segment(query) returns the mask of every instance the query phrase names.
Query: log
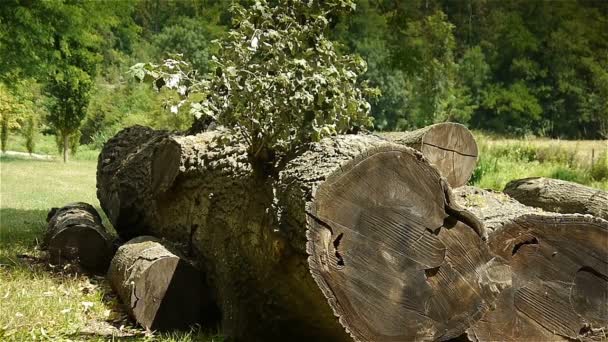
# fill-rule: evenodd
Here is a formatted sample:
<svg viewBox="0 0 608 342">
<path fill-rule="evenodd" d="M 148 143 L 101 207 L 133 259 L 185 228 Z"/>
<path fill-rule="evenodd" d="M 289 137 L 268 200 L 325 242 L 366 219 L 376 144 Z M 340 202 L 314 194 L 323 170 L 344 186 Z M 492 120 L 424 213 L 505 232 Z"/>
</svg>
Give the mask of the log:
<svg viewBox="0 0 608 342">
<path fill-rule="evenodd" d="M 555 179 L 539 177 L 528 178 L 510 181 L 505 187 L 504 192 L 513 198 L 526 205 L 538 207 L 548 211 L 563 213 L 573 213 L 588 214 L 599 217 L 604 219 L 608 219 L 608 192 L 571 182 Z"/>
<path fill-rule="evenodd" d="M 118 294 L 130 316 L 139 324 L 146 329 L 164 331 L 189 328 L 191 325 L 200 323 L 203 309 L 209 301 L 208 292 L 203 286 L 203 279 L 201 273 L 187 261 L 173 253 L 159 240 L 148 236 L 142 236 L 133 239 L 121 246 L 112 260 L 107 276 L 111 286 Z"/>
<path fill-rule="evenodd" d="M 503 194 L 467 187 L 456 189 L 455 197 L 461 204 L 477 214 L 485 223 L 489 233 L 488 244 L 495 255 L 507 261 L 512 271 L 512 286 L 502 292 L 494 310 L 490 311 L 466 331 L 470 341 L 545 341 L 606 340 L 608 324 L 608 221 L 587 215 L 550 213 L 526 206 Z"/>
<path fill-rule="evenodd" d="M 109 141 L 101 152 L 98 174 L 98 192 L 102 207 L 113 207 L 116 230 L 122 235 L 149 234 L 182 243 L 203 266 L 223 316 L 223 334 L 238 340 L 275 339 L 288 336 L 293 340 L 332 340 L 380 341 L 443 340 L 460 335 L 491 306 L 504 284 L 500 277 L 490 278 L 488 274 L 505 267 L 488 252 L 478 220 L 452 201 L 449 185 L 418 151 L 369 135 L 347 135 L 328 138 L 307 147 L 306 151 L 291 161 L 275 176 L 259 175 L 248 164 L 246 148 L 226 130 L 219 130 L 191 136 L 164 135 L 179 147 L 180 154 L 163 160 L 179 160 L 179 165 L 163 165 L 167 170 L 179 170 L 172 182 L 164 183 L 164 192 L 154 189 L 151 173 L 144 169 L 157 163 L 154 143 L 142 142 L 141 147 L 131 146 L 128 153 L 116 153 L 115 146 L 128 146 L 132 130 L 123 131 Z M 135 218 L 126 227 L 120 219 L 124 210 Z M 123 192 L 122 185 L 133 186 L 132 191 Z M 122 199 L 124 193 L 134 195 L 131 199 Z"/>
<path fill-rule="evenodd" d="M 478 148 L 475 139 L 469 130 L 463 125 L 456 123 L 439 123 L 413 131 L 407 132 L 393 132 L 381 133 L 380 136 L 393 142 L 406 145 L 420 151 L 440 172 L 447 180 L 450 185 L 455 188 L 465 185 L 471 176 L 476 166 L 478 154 Z"/>
<path fill-rule="evenodd" d="M 76 262 L 88 271 L 105 273 L 113 253 L 113 239 L 102 224 L 102 220 L 95 208 L 87 203 L 78 202 L 69 204 L 61 208 L 52 208 L 47 216 L 47 229 L 44 235 L 41 248 L 48 251 L 51 263 L 62 264 L 68 261 Z"/>
<path fill-rule="evenodd" d="M 146 215 L 145 211 L 140 209 L 153 205 L 154 197 L 165 191 L 177 175 L 179 164 L 179 147 L 169 136 L 169 131 L 158 131 L 137 125 L 121 131 L 120 139 L 110 139 L 104 146 L 104 153 L 100 153 L 98 158 L 97 181 L 97 196 L 104 211 L 112 224 L 121 227 L 120 235 L 125 241 L 140 235 L 140 224 L 146 221 L 138 215 Z M 136 173 L 142 173 L 137 177 L 128 177 Z M 128 158 L 135 158 L 127 163 L 123 162 Z"/>
</svg>

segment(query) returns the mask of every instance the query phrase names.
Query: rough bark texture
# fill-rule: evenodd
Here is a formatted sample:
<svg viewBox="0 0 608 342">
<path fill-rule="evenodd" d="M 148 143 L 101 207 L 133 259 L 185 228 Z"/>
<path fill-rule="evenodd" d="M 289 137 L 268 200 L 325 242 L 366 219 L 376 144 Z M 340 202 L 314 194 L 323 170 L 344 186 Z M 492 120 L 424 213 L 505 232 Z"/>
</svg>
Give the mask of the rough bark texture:
<svg viewBox="0 0 608 342">
<path fill-rule="evenodd" d="M 160 240 L 147 236 L 142 236 L 132 239 L 120 247 L 112 260 L 107 277 L 112 287 L 118 294 L 131 317 L 146 329 L 166 331 L 166 330 L 185 329 L 194 324 L 200 323 L 202 310 L 206 307 L 209 300 L 208 290 L 204 288 L 202 274 L 188 262 L 171 252 Z"/>
<path fill-rule="evenodd" d="M 504 284 L 504 279 L 493 279 L 487 274 L 506 267 L 489 255 L 478 220 L 452 202 L 449 187 L 422 155 L 407 147 L 391 143 L 377 137 L 352 135 L 329 138 L 310 146 L 307 152 L 288 163 L 275 179 L 254 173 L 247 161 L 246 149 L 222 130 L 190 136 L 172 136 L 140 127 L 123 131 L 109 141 L 100 156 L 98 168 L 98 194 L 103 207 L 112 210 L 110 217 L 119 233 L 129 236 L 145 233 L 184 243 L 195 258 L 203 264 L 223 317 L 223 333 L 240 340 L 287 337 L 296 340 L 350 340 L 344 328 L 357 340 L 390 341 L 409 341 L 414 339 L 443 340 L 459 335 L 488 309 Z M 154 188 L 151 173 L 144 169 L 156 163 L 156 144 L 179 145 L 179 155 L 164 159 L 163 170 L 180 170 L 158 190 Z"/>
<path fill-rule="evenodd" d="M 476 142 L 473 136 L 469 130 L 461 124 L 453 123 L 440 123 L 413 131 L 407 132 L 397 132 L 381 133 L 382 137 L 391 141 L 411 147 L 422 152 L 425 157 L 433 164 L 434 164 L 443 176 L 447 178 L 449 184 L 453 187 L 458 187 L 466 184 L 475 168 L 477 162 L 478 150 Z"/>
<path fill-rule="evenodd" d="M 489 231 L 488 243 L 493 253 L 509 262 L 512 272 L 512 286 L 502 292 L 494 310 L 489 312 L 466 331 L 472 341 L 539 341 L 606 340 L 608 324 L 608 221 L 586 215 L 548 213 L 524 206 L 506 195 L 473 188 L 466 187 L 456 190 L 456 199 L 484 220 Z"/>
<path fill-rule="evenodd" d="M 47 216 L 47 229 L 43 238 L 42 248 L 48 250 L 51 263 L 61 264 L 66 261 L 78 262 L 85 269 L 95 272 L 106 272 L 108 266 L 113 253 L 113 239 L 106 231 L 101 219 L 95 208 L 86 203 L 77 202 L 69 204 L 61 208 L 52 208 Z"/>
<path fill-rule="evenodd" d="M 98 158 L 97 181 L 97 195 L 104 212 L 115 227 L 121 226 L 120 236 L 125 240 L 141 235 L 147 221 L 143 216 L 154 214 L 154 210 L 142 210 L 149 206 L 153 207 L 156 196 L 166 191 L 177 175 L 179 166 L 179 147 L 170 136 L 168 131 L 158 131 L 142 126 L 134 126 L 121 131 L 119 136 L 108 141 L 104 146 L 103 151 Z"/>
<path fill-rule="evenodd" d="M 545 210 L 560 213 L 573 213 L 588 214 L 599 217 L 604 219 L 608 219 L 608 192 L 571 182 L 548 178 L 537 177 L 510 181 L 503 191 L 525 205 L 539 207 Z"/>
</svg>

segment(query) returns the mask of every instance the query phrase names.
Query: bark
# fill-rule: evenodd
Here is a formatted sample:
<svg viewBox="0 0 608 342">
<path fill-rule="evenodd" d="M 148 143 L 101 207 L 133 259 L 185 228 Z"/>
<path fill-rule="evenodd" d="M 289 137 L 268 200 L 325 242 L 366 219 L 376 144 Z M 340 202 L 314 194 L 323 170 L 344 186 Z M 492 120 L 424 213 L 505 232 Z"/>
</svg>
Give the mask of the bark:
<svg viewBox="0 0 608 342">
<path fill-rule="evenodd" d="M 540 207 L 544 210 L 561 213 L 573 213 L 588 214 L 599 217 L 604 219 L 608 219 L 608 192 L 571 182 L 554 179 L 538 177 L 515 180 L 508 183 L 503 191 L 525 205 Z"/>
<path fill-rule="evenodd" d="M 131 240 L 120 247 L 112 260 L 107 277 L 112 287 L 118 294 L 131 317 L 146 329 L 164 331 L 178 329 L 185 329 L 200 322 L 203 308 L 208 307 L 209 297 L 208 290 L 204 288 L 202 274 L 192 265 L 184 259 L 173 253 L 159 240 L 148 236 L 142 236 Z"/>
<path fill-rule="evenodd" d="M 255 173 L 247 160 L 246 148 L 227 132 L 221 129 L 192 136 L 178 136 L 136 127 L 121 132 L 107 143 L 100 156 L 98 168 L 98 194 L 101 203 L 120 235 L 151 234 L 184 244 L 206 271 L 209 283 L 223 316 L 223 334 L 240 340 L 274 339 L 288 336 L 294 340 L 351 340 L 345 330 L 356 340 L 377 341 L 445 340 L 459 335 L 491 306 L 499 291 L 503 280 L 494 280 L 487 276 L 494 268 L 505 268 L 490 255 L 478 221 L 452 201 L 448 185 L 422 155 L 407 147 L 391 143 L 374 136 L 351 135 L 328 138 L 309 146 L 306 152 L 289 162 L 275 179 Z"/>
<path fill-rule="evenodd" d="M 447 180 L 450 185 L 455 188 L 465 185 L 471 176 L 476 166 L 478 154 L 478 150 L 476 142 L 472 134 L 465 126 L 455 123 L 440 123 L 413 131 L 407 132 L 396 132 L 380 133 L 382 137 L 388 140 L 411 147 L 421 152 L 440 172 Z"/>
<path fill-rule="evenodd" d="M 544 341 L 605 340 L 608 326 L 608 240 L 608 221 L 586 215 L 549 213 L 525 206 L 503 194 L 467 187 L 456 190 L 456 199 L 484 221 L 489 232 L 488 244 L 495 255 L 507 260 L 512 272 L 511 286 L 502 292 L 494 310 L 489 312 L 466 331 L 471 341 Z"/>
<path fill-rule="evenodd" d="M 52 208 L 47 217 L 48 226 L 43 239 L 42 248 L 48 250 L 51 262 L 59 264 L 69 261 L 78 263 L 87 270 L 95 272 L 106 272 L 108 266 L 113 253 L 113 240 L 107 232 L 97 211 L 90 204 L 79 202 L 69 204 L 61 208 Z"/>
</svg>

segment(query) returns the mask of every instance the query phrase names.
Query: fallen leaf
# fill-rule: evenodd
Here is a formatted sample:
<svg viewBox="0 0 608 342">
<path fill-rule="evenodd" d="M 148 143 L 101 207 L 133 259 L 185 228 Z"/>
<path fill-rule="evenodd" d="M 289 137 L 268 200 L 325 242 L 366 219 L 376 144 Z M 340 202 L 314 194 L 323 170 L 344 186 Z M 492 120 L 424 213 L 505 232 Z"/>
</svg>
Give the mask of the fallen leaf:
<svg viewBox="0 0 608 342">
<path fill-rule="evenodd" d="M 94 303 L 92 302 L 88 302 L 84 301 L 86 302 L 81 302 L 82 306 L 83 305 L 85 313 L 86 312 L 88 312 L 94 305 Z"/>
</svg>

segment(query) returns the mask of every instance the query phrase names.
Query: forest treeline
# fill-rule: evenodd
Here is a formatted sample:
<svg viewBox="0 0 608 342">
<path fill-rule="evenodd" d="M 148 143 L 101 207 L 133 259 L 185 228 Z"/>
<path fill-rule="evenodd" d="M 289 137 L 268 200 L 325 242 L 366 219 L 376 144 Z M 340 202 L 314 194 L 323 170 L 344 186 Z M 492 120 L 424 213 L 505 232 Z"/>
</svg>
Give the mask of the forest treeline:
<svg viewBox="0 0 608 342">
<path fill-rule="evenodd" d="M 359 54 L 368 64 L 363 77 L 382 94 L 370 100 L 375 130 L 404 130 L 444 121 L 461 122 L 473 128 L 511 135 L 531 134 L 550 137 L 595 139 L 608 137 L 608 1 L 578 1 L 396 0 L 357 0 L 354 13 L 329 17 L 328 37 L 337 42 L 340 53 Z M 0 105 L 3 148 L 10 132 L 21 132 L 33 142 L 39 132 L 57 134 L 59 149 L 77 148 L 78 143 L 100 145 L 121 128 L 138 123 L 160 128 L 186 129 L 192 121 L 187 109 L 175 109 L 176 94 L 163 90 L 157 92 L 148 84 L 141 84 L 128 74 L 129 68 L 139 62 L 157 62 L 177 52 L 200 73 L 211 72 L 210 59 L 218 51 L 214 41 L 226 35 L 231 25 L 231 1 L 213 0 L 53 1 L 5 0 L 0 3 Z M 254 1 L 245 1 L 244 6 L 256 5 Z"/>
</svg>

